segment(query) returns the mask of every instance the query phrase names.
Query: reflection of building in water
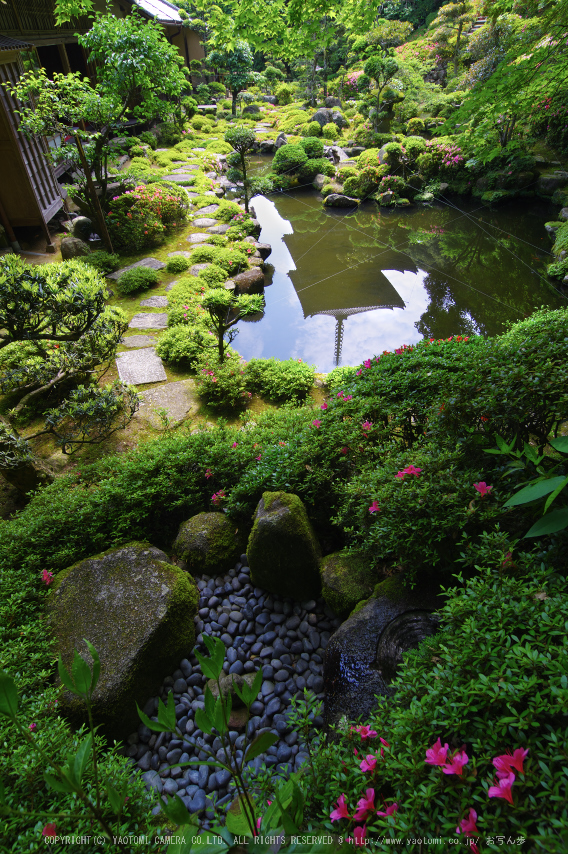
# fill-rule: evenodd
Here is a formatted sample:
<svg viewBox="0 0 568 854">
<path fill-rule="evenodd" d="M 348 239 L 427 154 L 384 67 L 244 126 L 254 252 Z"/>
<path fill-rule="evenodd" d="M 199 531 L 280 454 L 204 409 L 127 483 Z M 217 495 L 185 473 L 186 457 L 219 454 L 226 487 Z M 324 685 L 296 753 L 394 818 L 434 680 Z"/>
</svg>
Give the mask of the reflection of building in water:
<svg viewBox="0 0 568 854">
<path fill-rule="evenodd" d="M 316 313 L 319 314 L 333 316 L 336 320 L 334 360 L 334 365 L 339 366 L 341 362 L 341 353 L 343 341 L 343 323 L 349 316 L 377 309 L 388 309 L 392 310 L 395 306 L 389 305 L 376 305 L 378 306 L 359 307 L 348 309 L 340 309 L 324 310 Z M 396 306 L 404 309 L 405 305 L 403 301 L 401 305 Z"/>
</svg>

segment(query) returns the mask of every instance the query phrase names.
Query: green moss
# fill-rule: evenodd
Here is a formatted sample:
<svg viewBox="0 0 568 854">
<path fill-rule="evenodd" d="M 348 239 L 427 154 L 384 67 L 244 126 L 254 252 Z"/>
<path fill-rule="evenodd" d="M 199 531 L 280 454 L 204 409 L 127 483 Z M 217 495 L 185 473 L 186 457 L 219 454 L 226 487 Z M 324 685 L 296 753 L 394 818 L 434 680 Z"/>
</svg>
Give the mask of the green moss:
<svg viewBox="0 0 568 854">
<path fill-rule="evenodd" d="M 193 621 L 197 608 L 199 594 L 191 578 L 179 568 L 166 562 L 164 553 L 147 543 L 134 542 L 81 561 L 57 574 L 47 604 L 48 618 L 65 665 L 70 668 L 75 649 L 89 660 L 83 639 L 87 638 L 97 649 L 101 662 L 101 675 L 93 700 L 93 712 L 96 722 L 101 724 L 109 737 L 124 738 L 138 723 L 136 703 L 143 705 L 158 690 L 165 673 L 174 668 L 195 644 L 195 629 Z M 76 722 L 84 721 L 84 705 L 78 698 L 65 692 L 61 705 L 63 712 Z"/>
<path fill-rule="evenodd" d="M 568 251 L 568 221 L 560 224 L 556 234 L 556 239 L 552 251 L 557 257 L 563 251 Z"/>
<path fill-rule="evenodd" d="M 335 553 L 327 556 L 321 561 L 320 574 L 322 585 L 322 594 L 329 607 L 337 614 L 341 615 L 350 613 L 359 601 L 369 598 L 376 580 L 376 573 L 369 565 L 369 560 L 361 555 L 344 551 Z"/>
<path fill-rule="evenodd" d="M 172 548 L 175 555 L 187 565 L 187 569 L 194 574 L 225 571 L 233 566 L 243 552 L 245 544 L 245 537 L 236 526 L 222 512 L 199 513 L 182 524 Z"/>
<path fill-rule="evenodd" d="M 399 575 L 395 575 L 384 580 L 376 584 L 371 595 L 366 599 L 359 601 L 351 613 L 350 616 L 359 612 L 367 603 L 372 598 L 379 598 L 384 597 L 389 599 L 393 602 L 399 602 L 408 595 L 408 588 L 405 587 L 403 576 Z"/>
<path fill-rule="evenodd" d="M 319 564 L 321 554 L 318 542 L 301 499 L 294 494 L 282 492 L 265 492 L 257 508 L 247 550 L 252 579 L 254 584 L 274 592 L 300 600 L 308 599 L 318 595 L 320 591 Z"/>
</svg>

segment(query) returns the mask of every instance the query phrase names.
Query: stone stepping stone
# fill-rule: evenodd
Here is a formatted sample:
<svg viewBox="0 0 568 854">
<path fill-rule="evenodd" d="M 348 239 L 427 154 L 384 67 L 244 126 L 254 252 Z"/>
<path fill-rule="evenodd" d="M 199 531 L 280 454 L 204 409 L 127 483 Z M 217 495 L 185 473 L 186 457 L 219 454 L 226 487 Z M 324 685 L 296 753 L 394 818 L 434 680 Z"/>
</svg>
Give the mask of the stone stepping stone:
<svg viewBox="0 0 568 854">
<path fill-rule="evenodd" d="M 163 329 L 167 328 L 168 315 L 165 313 L 143 313 L 134 315 L 129 324 L 129 328 L 148 329 Z"/>
<path fill-rule="evenodd" d="M 191 170 L 198 170 L 200 167 L 197 165 L 187 165 L 183 168 L 175 169 L 172 174 L 186 174 Z"/>
<path fill-rule="evenodd" d="M 205 177 L 207 177 L 211 179 L 215 179 L 217 177 L 217 173 L 212 171 L 210 172 L 205 173 Z"/>
<path fill-rule="evenodd" d="M 237 185 L 229 180 L 226 176 L 220 176 L 217 181 L 220 186 L 226 189 L 236 189 Z"/>
<path fill-rule="evenodd" d="M 166 264 L 158 260 L 159 259 L 148 257 L 150 258 L 145 258 L 133 264 L 120 269 L 113 273 L 108 275 L 107 278 L 114 280 L 118 280 L 122 274 L 129 270 L 141 267 L 145 267 L 156 270 L 160 270 L 165 268 Z"/>
<path fill-rule="evenodd" d="M 174 422 L 179 423 L 191 412 L 197 410 L 199 403 L 194 380 L 187 379 L 181 381 L 168 383 L 155 389 L 147 390 L 141 393 L 142 400 L 137 416 L 149 421 L 152 426 L 157 427 L 163 426 L 161 420 L 157 414 L 156 409 L 166 409 L 170 418 Z"/>
<path fill-rule="evenodd" d="M 212 204 L 205 207 L 199 209 L 198 213 L 201 215 L 205 215 L 214 214 L 219 208 L 219 204 Z"/>
<path fill-rule="evenodd" d="M 196 233 L 188 236 L 187 239 L 190 243 L 195 244 L 206 242 L 209 238 L 210 235 L 206 233 Z"/>
<path fill-rule="evenodd" d="M 207 232 L 211 234 L 225 234 L 229 230 L 230 226 L 229 224 L 221 224 L 219 225 L 215 225 L 211 227 L 207 228 Z"/>
<path fill-rule="evenodd" d="M 178 282 L 180 280 L 175 280 L 166 286 L 165 290 L 168 292 L 170 292 Z"/>
<path fill-rule="evenodd" d="M 141 335 L 134 335 L 122 338 L 120 343 L 130 348 L 142 348 L 154 346 L 156 342 L 155 338 L 151 336 Z"/>
<path fill-rule="evenodd" d="M 201 147 L 196 147 L 191 149 L 191 150 L 197 152 L 202 152 L 206 150 L 205 148 Z"/>
<path fill-rule="evenodd" d="M 175 174 L 175 173 L 163 177 L 161 180 L 166 181 L 173 183 L 178 183 L 183 184 L 183 182 L 187 181 L 190 176 L 186 174 Z"/>
<path fill-rule="evenodd" d="M 156 352 L 154 347 L 147 348 L 119 354 L 116 358 L 119 377 L 123 382 L 130 384 L 137 385 L 154 382 L 162 382 L 167 380 L 166 374 L 162 361 Z"/>
<path fill-rule="evenodd" d="M 168 298 L 164 296 L 152 296 L 140 302 L 140 307 L 149 307 L 162 308 L 168 306 Z"/>
<path fill-rule="evenodd" d="M 201 271 L 206 269 L 210 267 L 212 263 L 198 263 L 200 264 L 195 264 L 190 267 L 189 271 L 190 275 L 194 276 L 198 276 Z"/>
<path fill-rule="evenodd" d="M 187 195 L 190 199 L 198 197 L 200 194 L 196 192 L 186 190 Z"/>
<path fill-rule="evenodd" d="M 171 257 L 182 256 L 186 258 L 190 258 L 192 254 L 191 252 L 183 250 L 179 251 L 173 251 L 175 252 L 168 253 L 168 257 Z"/>
<path fill-rule="evenodd" d="M 218 220 L 212 218 L 204 217 L 200 217 L 193 220 L 193 225 L 197 227 L 205 227 L 203 228 L 214 226 L 218 224 Z"/>
</svg>

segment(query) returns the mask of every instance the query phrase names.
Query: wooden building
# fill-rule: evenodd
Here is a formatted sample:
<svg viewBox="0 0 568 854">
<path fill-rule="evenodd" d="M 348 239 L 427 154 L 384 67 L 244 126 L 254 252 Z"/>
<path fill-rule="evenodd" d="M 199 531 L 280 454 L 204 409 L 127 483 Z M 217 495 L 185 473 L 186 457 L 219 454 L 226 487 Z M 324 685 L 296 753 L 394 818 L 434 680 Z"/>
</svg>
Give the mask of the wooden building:
<svg viewBox="0 0 568 854">
<path fill-rule="evenodd" d="M 49 145 L 57 145 L 57 139 L 29 138 L 19 131 L 18 105 L 1 84 L 5 82 L 16 83 L 26 66 L 41 65 L 50 77 L 54 72 L 65 73 L 79 71 L 86 76 L 94 76 L 94 70 L 88 63 L 85 51 L 78 43 L 76 34 L 90 29 L 90 21 L 85 17 L 72 24 L 56 25 L 54 14 L 55 0 L 7 0 L 0 4 L 0 221 L 13 247 L 19 249 L 14 229 L 23 226 L 39 226 L 46 237 L 48 251 L 54 251 L 47 223 L 63 206 L 62 188 L 57 179 L 66 168 L 53 169 L 45 156 Z M 188 67 L 192 59 L 202 59 L 204 54 L 198 34 L 183 24 L 176 7 L 165 0 L 113 0 L 112 11 L 117 17 L 125 17 L 135 7 L 146 17 L 156 19 L 163 26 L 166 37 L 178 50 Z M 100 12 L 105 10 L 104 0 L 99 0 Z"/>
</svg>

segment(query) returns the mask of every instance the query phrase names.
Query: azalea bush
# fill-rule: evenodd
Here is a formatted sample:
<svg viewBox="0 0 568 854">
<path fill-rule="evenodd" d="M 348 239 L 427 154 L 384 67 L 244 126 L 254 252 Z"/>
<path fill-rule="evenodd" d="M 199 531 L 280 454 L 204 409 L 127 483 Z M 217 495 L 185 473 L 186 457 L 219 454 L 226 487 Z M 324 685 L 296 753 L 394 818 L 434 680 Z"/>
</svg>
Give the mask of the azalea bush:
<svg viewBox="0 0 568 854">
<path fill-rule="evenodd" d="M 300 359 L 279 360 L 273 358 L 269 359 L 250 359 L 245 368 L 245 379 L 247 387 L 250 391 L 256 392 L 273 400 L 280 401 L 305 399 L 313 385 L 314 380 L 315 368 L 305 363 Z"/>
<path fill-rule="evenodd" d="M 568 684 L 565 673 L 568 655 L 564 641 L 564 627 L 568 614 L 565 576 L 537 557 L 517 551 L 516 546 L 498 531 L 484 535 L 477 546 L 465 538 L 461 563 L 469 576 L 475 565 L 475 577 L 464 580 L 459 574 L 441 611 L 442 630 L 405 655 L 398 678 L 390 685 L 395 695 L 379 700 L 377 711 L 364 726 L 342 725 L 334 742 L 318 751 L 315 764 L 319 787 L 311 783 L 307 793 L 310 817 L 326 817 L 328 829 L 357 838 L 405 837 L 467 840 L 473 851 L 499 851 L 508 839 L 508 850 L 565 851 L 568 827 L 564 806 L 568 776 L 564 747 L 567 735 Z"/>
<path fill-rule="evenodd" d="M 111 200 L 107 218 L 108 226 L 114 246 L 122 250 L 136 251 L 160 243 L 167 231 L 177 226 L 184 224 L 188 208 L 188 199 L 184 190 L 173 185 L 153 184 L 149 186 L 140 185 L 133 190 Z"/>
<path fill-rule="evenodd" d="M 196 383 L 201 398 L 209 405 L 215 408 L 233 409 L 246 407 L 252 395 L 246 389 L 244 374 L 244 368 L 237 353 L 225 352 L 225 359 L 221 364 L 215 356 L 202 358 L 197 365 Z"/>
</svg>

